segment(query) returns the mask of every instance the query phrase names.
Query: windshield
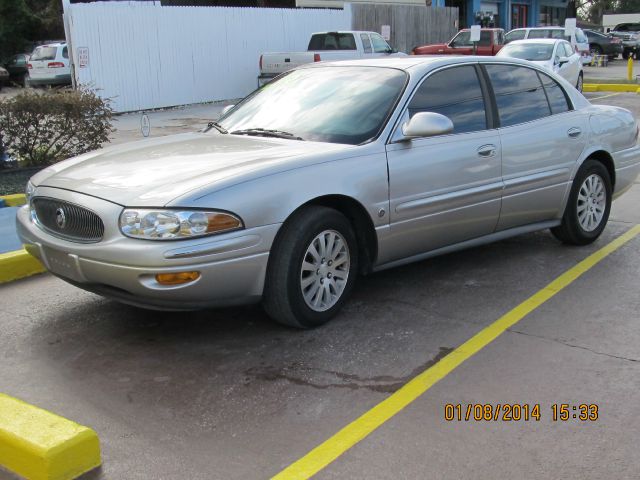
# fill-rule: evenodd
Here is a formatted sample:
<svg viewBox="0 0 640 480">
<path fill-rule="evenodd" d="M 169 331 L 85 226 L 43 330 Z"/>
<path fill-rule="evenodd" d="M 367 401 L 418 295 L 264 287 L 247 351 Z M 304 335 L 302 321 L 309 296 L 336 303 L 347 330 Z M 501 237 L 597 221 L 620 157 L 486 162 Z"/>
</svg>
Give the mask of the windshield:
<svg viewBox="0 0 640 480">
<path fill-rule="evenodd" d="M 356 145 L 375 138 L 384 126 L 385 121 L 403 90 L 407 76 L 405 72 L 390 68 L 362 67 L 331 67 L 327 66 L 295 70 L 266 85 L 249 96 L 219 120 L 219 124 L 232 134 L 252 129 L 262 129 L 287 133 L 305 140 Z"/>
<path fill-rule="evenodd" d="M 503 56 L 533 61 L 545 61 L 551 59 L 553 52 L 554 44 L 531 43 L 515 44 L 511 43 L 502 48 L 498 53 L 498 56 Z"/>
<path fill-rule="evenodd" d="M 37 47 L 34 51 L 30 59 L 34 61 L 41 60 L 51 60 L 55 59 L 56 55 L 57 47 Z"/>
</svg>

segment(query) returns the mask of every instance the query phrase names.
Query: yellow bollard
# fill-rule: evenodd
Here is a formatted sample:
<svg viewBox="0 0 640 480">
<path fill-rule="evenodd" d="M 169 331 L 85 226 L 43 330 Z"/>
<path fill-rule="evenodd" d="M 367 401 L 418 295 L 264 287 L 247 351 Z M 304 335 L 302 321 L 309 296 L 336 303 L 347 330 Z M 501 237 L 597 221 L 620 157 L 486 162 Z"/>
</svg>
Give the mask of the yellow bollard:
<svg viewBox="0 0 640 480">
<path fill-rule="evenodd" d="M 630 81 L 632 80 L 633 76 L 633 56 L 630 55 L 628 60 L 627 69 L 627 80 Z"/>
</svg>

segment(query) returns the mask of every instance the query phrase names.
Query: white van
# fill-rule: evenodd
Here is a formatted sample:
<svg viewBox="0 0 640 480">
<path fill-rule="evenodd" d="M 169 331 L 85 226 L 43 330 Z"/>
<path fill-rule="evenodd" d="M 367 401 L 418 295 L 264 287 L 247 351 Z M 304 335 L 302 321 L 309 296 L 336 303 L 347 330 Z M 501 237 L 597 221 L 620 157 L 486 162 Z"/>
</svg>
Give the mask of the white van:
<svg viewBox="0 0 640 480">
<path fill-rule="evenodd" d="M 514 29 L 505 34 L 505 44 L 515 40 L 530 39 L 539 39 L 546 38 L 563 39 L 569 41 L 575 50 L 581 57 L 583 65 L 591 62 L 592 58 L 590 51 L 588 38 L 581 28 L 576 28 L 574 36 L 565 35 L 565 27 L 532 27 L 530 28 L 522 28 Z"/>
<path fill-rule="evenodd" d="M 31 55 L 27 65 L 28 71 L 28 76 L 27 83 L 32 86 L 43 85 L 64 85 L 71 84 L 71 76 L 69 56 L 69 51 L 66 42 L 60 42 L 43 45 L 36 47 Z"/>
</svg>

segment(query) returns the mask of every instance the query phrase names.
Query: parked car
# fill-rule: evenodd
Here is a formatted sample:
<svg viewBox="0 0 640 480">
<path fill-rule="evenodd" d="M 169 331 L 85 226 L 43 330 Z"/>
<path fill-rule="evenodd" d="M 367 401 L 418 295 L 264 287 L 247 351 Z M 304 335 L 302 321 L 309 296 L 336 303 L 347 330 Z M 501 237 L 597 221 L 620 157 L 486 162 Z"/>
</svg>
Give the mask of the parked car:
<svg viewBox="0 0 640 480">
<path fill-rule="evenodd" d="M 286 52 L 264 53 L 260 56 L 259 63 L 260 74 L 258 78 L 258 86 L 263 85 L 282 73 L 305 64 L 323 61 L 330 61 L 393 56 L 404 56 L 404 53 L 399 53 L 388 44 L 381 35 L 375 32 L 361 31 L 339 31 L 335 32 L 321 32 L 312 34 L 306 52 Z"/>
<path fill-rule="evenodd" d="M 52 43 L 36 47 L 31 55 L 27 65 L 29 73 L 27 82 L 29 86 L 48 85 L 66 85 L 71 84 L 71 76 L 68 45 L 63 42 L 61 43 Z"/>
<path fill-rule="evenodd" d="M 434 44 L 415 47 L 410 54 L 419 55 L 443 54 L 466 55 L 474 55 L 473 43 L 470 39 L 470 29 L 463 29 L 456 34 L 449 42 L 441 44 Z M 480 39 L 476 47 L 476 55 L 493 56 L 501 49 L 504 44 L 504 30 L 493 28 L 485 28 L 481 30 Z"/>
<path fill-rule="evenodd" d="M 26 79 L 28 75 L 28 70 L 27 66 L 29 58 L 29 54 L 24 53 L 22 54 L 12 55 L 4 65 L 10 76 L 10 80 L 24 86 L 26 85 Z"/>
<path fill-rule="evenodd" d="M 498 52 L 497 56 L 502 57 L 506 57 L 517 58 L 530 61 L 543 67 L 552 72 L 559 74 L 579 91 L 582 91 L 583 85 L 583 69 L 580 55 L 577 54 L 566 40 L 548 39 L 544 39 L 532 40 L 518 40 L 511 42 Z"/>
<path fill-rule="evenodd" d="M 1 67 L 0 68 L 0 90 L 9 83 L 9 77 L 10 79 L 9 73 L 5 68 Z"/>
<path fill-rule="evenodd" d="M 589 41 L 589 45 L 592 56 L 595 55 L 608 55 L 609 60 L 613 60 L 623 53 L 623 47 L 622 40 L 614 36 L 608 35 L 592 30 L 583 30 Z"/>
<path fill-rule="evenodd" d="M 505 36 L 505 43 L 523 39 L 532 39 L 551 38 L 567 40 L 581 57 L 583 65 L 591 62 L 592 58 L 588 39 L 583 30 L 576 27 L 574 35 L 566 35 L 564 27 L 536 27 L 534 28 L 520 28 L 509 31 Z"/>
<path fill-rule="evenodd" d="M 316 327 L 334 317 L 346 301 L 360 275 L 548 227 L 565 244 L 584 245 L 597 240 L 607 223 L 612 200 L 630 188 L 640 172 L 638 125 L 632 113 L 621 107 L 593 105 L 561 77 L 527 61 L 500 57 L 415 56 L 310 64 L 287 73 L 241 101 L 203 131 L 163 137 L 109 147 L 49 166 L 32 177 L 27 187 L 28 202 L 17 214 L 17 231 L 26 248 L 54 274 L 75 285 L 122 302 L 145 307 L 183 310 L 262 301 L 267 313 L 279 322 L 301 328 Z"/>
<path fill-rule="evenodd" d="M 640 51 L 640 23 L 623 23 L 615 26 L 613 30 L 609 32 L 609 34 L 621 40 L 623 45 L 623 51 L 622 55 L 624 59 L 628 59 L 631 55 L 637 58 Z"/>
</svg>

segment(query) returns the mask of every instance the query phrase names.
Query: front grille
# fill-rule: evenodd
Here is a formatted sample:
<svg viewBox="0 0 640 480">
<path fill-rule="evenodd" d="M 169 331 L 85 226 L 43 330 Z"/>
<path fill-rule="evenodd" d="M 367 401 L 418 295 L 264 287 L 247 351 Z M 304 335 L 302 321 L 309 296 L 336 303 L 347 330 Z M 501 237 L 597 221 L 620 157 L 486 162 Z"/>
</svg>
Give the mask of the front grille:
<svg viewBox="0 0 640 480">
<path fill-rule="evenodd" d="M 44 197 L 37 197 L 32 200 L 31 205 L 35 213 L 35 219 L 37 223 L 54 235 L 73 241 L 86 242 L 97 242 L 101 240 L 104 234 L 104 224 L 98 215 L 92 211 L 80 206 L 60 200 Z"/>
</svg>

